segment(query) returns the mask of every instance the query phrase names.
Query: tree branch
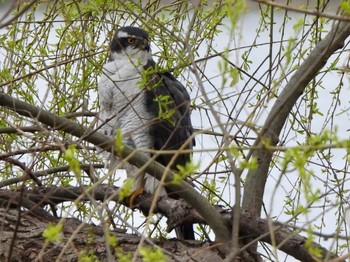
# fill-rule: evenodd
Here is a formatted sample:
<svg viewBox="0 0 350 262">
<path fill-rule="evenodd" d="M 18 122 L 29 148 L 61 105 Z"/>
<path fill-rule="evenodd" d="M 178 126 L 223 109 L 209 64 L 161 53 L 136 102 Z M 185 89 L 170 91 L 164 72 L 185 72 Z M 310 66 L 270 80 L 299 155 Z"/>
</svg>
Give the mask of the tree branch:
<svg viewBox="0 0 350 262">
<path fill-rule="evenodd" d="M 303 14 L 311 15 L 319 17 L 322 17 L 333 20 L 346 21 L 350 21 L 350 17 L 348 16 L 333 15 L 318 11 L 308 10 L 304 8 L 296 7 L 292 7 L 292 6 L 288 4 L 278 3 L 273 1 L 263 0 L 252 0 L 258 3 L 268 5 L 274 7 L 280 8 L 284 10 L 287 10 Z"/>
<path fill-rule="evenodd" d="M 74 201 L 78 199 L 82 201 L 91 201 L 91 196 L 96 200 L 103 201 L 108 200 L 120 203 L 129 206 L 129 202 L 119 202 L 118 187 L 103 185 L 95 185 L 90 187 L 70 187 L 66 188 L 56 187 L 40 187 L 33 190 L 28 189 L 21 192 L 6 190 L 0 190 L 0 206 L 9 206 L 16 207 L 19 202 L 18 198 L 22 197 L 22 205 L 34 214 L 43 217 L 42 210 L 37 207 L 54 203 L 57 204 L 67 201 Z M 241 213 L 239 222 L 240 234 L 241 239 L 247 238 L 256 240 L 249 243 L 250 245 L 257 241 L 261 241 L 278 247 L 278 249 L 299 260 L 307 262 L 315 261 L 315 258 L 310 254 L 305 246 L 307 239 L 292 230 L 285 225 L 277 222 L 259 218 L 252 216 L 248 213 Z M 206 222 L 195 209 L 181 200 L 177 200 L 167 197 L 163 197 L 158 200 L 155 212 L 162 214 L 168 218 L 168 232 L 180 225 L 186 223 L 197 223 L 206 224 Z M 143 194 L 135 199 L 135 206 L 146 215 L 151 208 L 153 196 L 149 194 Z M 320 245 L 316 243 L 311 244 L 313 250 L 318 249 L 323 259 L 332 259 L 337 258 L 337 256 L 328 251 Z M 221 216 L 224 221 L 232 227 L 232 212 L 221 208 L 219 205 L 214 207 Z M 47 221 L 52 221 L 52 219 L 47 218 L 48 214 L 44 214 Z M 239 252 L 241 253 L 246 248 L 241 248 Z"/>
<path fill-rule="evenodd" d="M 289 115 L 297 100 L 303 93 L 309 82 L 316 76 L 318 71 L 324 66 L 332 54 L 337 50 L 343 47 L 345 39 L 350 35 L 350 23 L 346 22 L 336 22 L 326 37 L 318 43 L 305 60 L 299 67 L 291 78 L 286 86 L 278 97 L 265 122 L 260 135 L 254 145 L 263 147 L 260 149 L 255 149 L 249 154 L 258 159 L 259 167 L 254 171 L 250 170 L 245 181 L 242 208 L 256 216 L 260 216 L 265 186 L 272 157 L 274 151 L 263 145 L 267 143 L 272 146 L 277 145 L 279 136 L 282 129 L 286 122 Z"/>
<path fill-rule="evenodd" d="M 36 178 L 37 177 L 46 176 L 51 174 L 55 174 L 61 172 L 67 172 L 70 168 L 69 164 L 65 166 L 62 166 L 50 168 L 45 170 L 34 172 L 32 172 Z M 30 179 L 30 177 L 26 175 L 22 175 L 24 176 L 11 178 L 4 180 L 0 181 L 0 188 L 18 183 L 22 181 L 25 181 Z M 87 171 L 92 168 L 104 168 L 105 164 L 83 164 L 79 166 L 81 170 Z"/>
<path fill-rule="evenodd" d="M 20 209 L 6 208 L 0 207 L 0 220 L 3 226 L 0 236 L 0 261 L 77 261 L 86 256 L 101 261 L 116 261 L 121 256 L 137 252 L 138 245 L 140 237 L 116 231 L 109 232 L 110 236 L 116 237 L 118 241 L 112 250 L 115 260 L 108 256 L 106 251 L 107 247 L 105 241 L 105 233 L 102 227 L 83 223 L 77 219 L 67 218 L 62 219 L 52 217 L 52 222 L 57 223 L 64 221 L 59 243 L 46 243 L 42 236 L 44 231 L 47 227 L 47 220 L 40 216 L 36 216 L 29 212 L 23 212 L 21 216 L 21 222 L 19 225 L 16 241 L 11 257 L 8 256 L 10 242 L 13 237 L 15 225 Z M 186 242 L 160 239 L 148 240 L 147 248 L 160 246 L 168 262 L 175 261 L 224 261 L 213 244 L 192 241 L 191 243 Z M 143 261 L 142 257 L 137 257 L 136 262 Z"/>
<path fill-rule="evenodd" d="M 225 242 L 230 240 L 230 232 L 226 223 L 212 205 L 203 197 L 189 185 L 186 182 L 182 181 L 176 184 L 172 183 L 174 175 L 175 174 L 171 171 L 166 172 L 164 166 L 154 161 L 150 161 L 150 159 L 143 154 L 125 145 L 122 151 L 114 153 L 122 158 L 127 158 L 130 163 L 138 167 L 144 167 L 147 172 L 159 180 L 165 175 L 165 185 L 170 191 L 174 192 L 196 209 L 200 215 L 204 218 L 214 232 L 216 237 L 216 241 L 221 242 Z M 109 137 L 99 133 L 94 130 L 88 129 L 68 119 L 56 115 L 49 112 L 0 92 L 0 106 L 4 106 L 24 116 L 27 116 L 53 128 L 53 129 L 63 131 L 93 144 L 111 153 L 114 140 Z"/>
</svg>

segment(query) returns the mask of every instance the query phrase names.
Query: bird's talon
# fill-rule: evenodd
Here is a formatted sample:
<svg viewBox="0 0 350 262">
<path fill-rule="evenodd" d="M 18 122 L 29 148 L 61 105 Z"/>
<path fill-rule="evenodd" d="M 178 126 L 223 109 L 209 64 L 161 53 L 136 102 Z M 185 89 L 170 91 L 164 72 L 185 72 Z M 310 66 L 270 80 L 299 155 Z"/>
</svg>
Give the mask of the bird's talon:
<svg viewBox="0 0 350 262">
<path fill-rule="evenodd" d="M 141 187 L 137 189 L 131 193 L 130 198 L 130 205 L 129 203 L 130 208 L 134 207 L 134 202 L 137 197 L 143 194 L 144 190 L 144 187 Z"/>
</svg>

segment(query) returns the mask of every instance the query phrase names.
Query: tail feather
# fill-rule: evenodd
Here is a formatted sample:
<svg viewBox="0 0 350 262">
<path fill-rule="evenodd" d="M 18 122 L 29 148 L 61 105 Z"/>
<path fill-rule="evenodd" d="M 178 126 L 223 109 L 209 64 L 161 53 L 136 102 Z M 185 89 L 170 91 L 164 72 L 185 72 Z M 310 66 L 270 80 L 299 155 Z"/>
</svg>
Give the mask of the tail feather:
<svg viewBox="0 0 350 262">
<path fill-rule="evenodd" d="M 194 224 L 185 224 L 183 225 L 175 228 L 175 231 L 178 239 L 181 240 L 195 240 L 193 225 Z"/>
</svg>

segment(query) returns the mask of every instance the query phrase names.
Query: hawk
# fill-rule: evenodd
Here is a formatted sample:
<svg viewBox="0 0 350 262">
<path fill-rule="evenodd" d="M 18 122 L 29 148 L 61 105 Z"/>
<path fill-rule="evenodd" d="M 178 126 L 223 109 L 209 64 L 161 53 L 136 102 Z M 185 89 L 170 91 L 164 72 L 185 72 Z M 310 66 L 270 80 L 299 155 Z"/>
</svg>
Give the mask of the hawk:
<svg viewBox="0 0 350 262">
<path fill-rule="evenodd" d="M 152 57 L 148 32 L 140 28 L 128 26 L 119 28 L 116 32 L 110 45 L 110 54 L 108 62 L 103 66 L 102 75 L 98 84 L 98 89 L 100 110 L 99 117 L 102 122 L 101 131 L 106 135 L 115 137 L 117 130 L 121 133 L 125 144 L 136 149 L 171 150 L 187 149 L 186 153 L 179 152 L 172 154 L 158 154 L 155 160 L 165 166 L 171 163 L 171 168 L 176 171 L 178 165 L 182 166 L 191 160 L 191 153 L 187 153 L 194 147 L 195 142 L 192 136 L 193 130 L 190 117 L 190 97 L 184 86 L 170 73 L 160 73 L 155 70 L 156 65 Z M 124 167 L 128 176 L 134 179 L 132 198 L 144 191 L 152 194 L 159 185 L 159 181 L 148 174 L 140 171 L 134 166 L 128 164 Z M 179 239 L 194 239 L 193 225 L 185 225 L 176 230 Z M 160 196 L 167 195 L 165 188 L 160 188 Z M 110 168 L 116 165 L 116 159 L 111 159 Z M 150 152 L 145 154 L 151 157 Z"/>
</svg>

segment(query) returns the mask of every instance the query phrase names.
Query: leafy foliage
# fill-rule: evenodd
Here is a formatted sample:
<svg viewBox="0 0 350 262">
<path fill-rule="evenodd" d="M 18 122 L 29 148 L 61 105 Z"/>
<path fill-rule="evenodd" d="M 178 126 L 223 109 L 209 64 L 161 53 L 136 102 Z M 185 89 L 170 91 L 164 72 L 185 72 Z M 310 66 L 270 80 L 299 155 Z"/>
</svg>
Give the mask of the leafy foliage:
<svg viewBox="0 0 350 262">
<path fill-rule="evenodd" d="M 290 1 L 280 1 L 282 6 L 272 1 L 277 6 L 260 3 L 246 6 L 246 1 L 230 0 L 199 1 L 198 5 L 192 5 L 190 1 L 174 1 L 166 5 L 160 1 L 129 1 L 93 0 L 89 1 L 36 1 L 27 12 L 21 13 L 27 6 L 25 2 L 11 11 L 16 20 L 0 30 L 0 88 L 3 92 L 61 116 L 67 117 L 86 127 L 94 128 L 98 109 L 96 88 L 101 69 L 108 56 L 108 44 L 117 26 L 130 25 L 141 26 L 149 32 L 153 42 L 152 49 L 160 71 L 172 71 L 191 92 L 193 113 L 192 118 L 195 125 L 197 146 L 194 151 L 194 162 L 180 167 L 174 183 L 190 177 L 197 189 L 213 204 L 219 204 L 228 209 L 240 204 L 234 194 L 241 189 L 256 195 L 256 190 L 247 187 L 247 173 L 258 170 L 262 160 L 250 155 L 251 150 L 260 149 L 255 142 L 261 138 L 262 127 L 273 105 L 278 102 L 279 96 L 292 77 L 311 52 L 330 30 L 335 19 L 348 19 L 349 1 L 309 1 L 302 8 Z M 271 139 L 263 140 L 261 146 L 273 154 L 269 167 L 266 185 L 261 185 L 264 192 L 264 216 L 276 218 L 299 230 L 308 237 L 306 248 L 316 257 L 320 256 L 320 250 L 314 248 L 313 241 L 317 241 L 340 253 L 350 252 L 346 214 L 350 197 L 348 184 L 349 156 L 350 147 L 349 138 L 348 68 L 349 62 L 347 41 L 344 47 L 334 54 L 321 71 L 314 75 L 312 81 L 305 84 L 305 91 L 298 100 L 278 136 L 279 142 L 274 146 Z M 23 163 L 33 173 L 64 166 L 68 163 L 70 171 L 61 171 L 40 177 L 42 184 L 47 186 L 56 185 L 67 187 L 71 185 L 94 186 L 97 182 L 122 186 L 119 200 L 130 195 L 133 181 L 125 181 L 123 172 L 112 174 L 103 169 L 82 171 L 81 164 L 104 163 L 104 156 L 89 143 L 43 125 L 34 118 L 24 118 L 0 106 L 0 180 L 24 176 L 25 171 L 17 161 Z M 142 233 L 143 226 L 136 214 L 118 205 L 110 207 L 107 200 L 103 204 L 92 201 L 60 206 L 59 213 L 99 224 L 104 224 L 110 208 L 114 211 L 116 227 L 125 227 L 129 223 Z M 168 96 L 157 97 L 160 118 L 171 120 L 173 111 L 168 109 Z M 141 248 L 140 252 L 145 261 L 164 260 L 162 250 Z M 59 241 L 62 224 L 49 226 L 43 235 L 48 242 Z M 208 226 L 197 229 L 201 240 L 211 240 L 212 232 Z M 117 132 L 114 150 L 123 151 L 123 136 Z M 11 188 L 37 186 L 32 180 L 24 180 Z M 166 235 L 164 226 L 161 222 L 153 235 Z M 81 254 L 82 261 L 94 261 L 93 254 Z M 274 261 L 270 247 L 264 245 L 267 255 Z M 119 260 L 130 260 L 129 255 L 120 255 Z M 233 177 L 235 173 L 241 172 L 239 181 Z M 326 232 L 337 232 L 330 237 Z M 24 130 L 35 127 L 34 131 Z"/>
<path fill-rule="evenodd" d="M 147 262 L 157 261 L 164 262 L 166 261 L 166 259 L 163 252 L 159 249 L 141 248 L 140 251 L 139 251 L 142 256 L 144 261 Z"/>
<path fill-rule="evenodd" d="M 60 242 L 62 231 L 62 227 L 63 227 L 62 223 L 55 225 L 49 222 L 48 227 L 43 233 L 43 235 L 45 239 L 45 241 L 50 242 Z"/>
</svg>

